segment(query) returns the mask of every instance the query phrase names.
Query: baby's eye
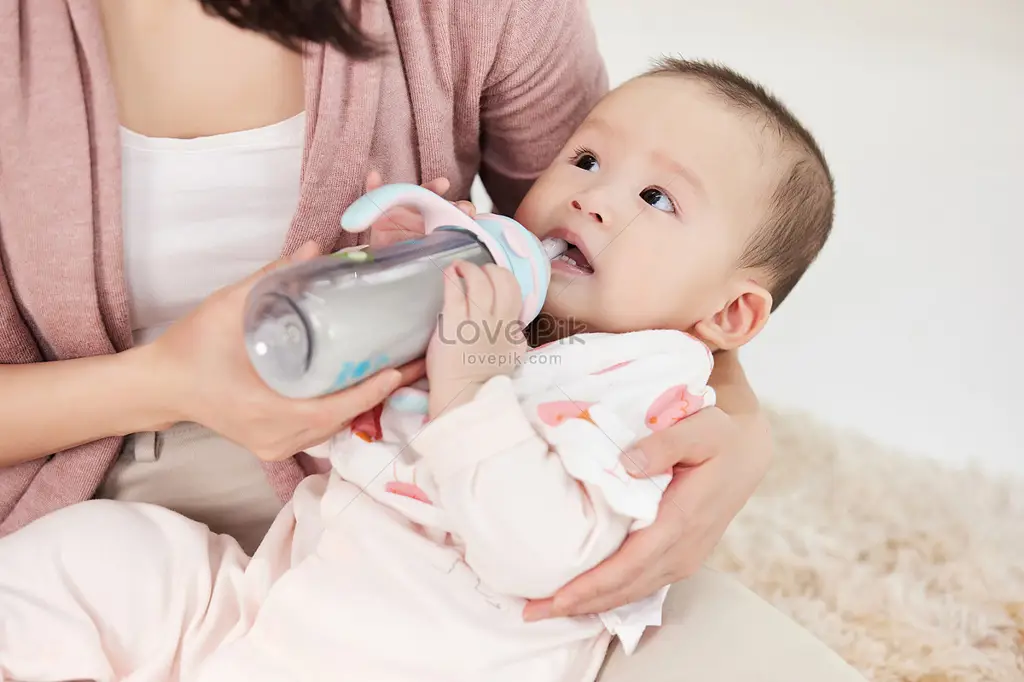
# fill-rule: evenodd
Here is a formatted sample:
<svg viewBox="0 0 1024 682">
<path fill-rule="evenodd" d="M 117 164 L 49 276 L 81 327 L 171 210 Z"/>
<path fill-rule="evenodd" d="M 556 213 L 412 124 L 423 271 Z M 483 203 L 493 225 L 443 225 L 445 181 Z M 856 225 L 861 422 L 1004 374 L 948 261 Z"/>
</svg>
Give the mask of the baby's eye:
<svg viewBox="0 0 1024 682">
<path fill-rule="evenodd" d="M 640 193 L 640 197 L 647 203 L 653 207 L 666 212 L 675 212 L 675 207 L 671 199 L 661 190 L 655 187 L 650 187 L 645 189 Z"/>
<path fill-rule="evenodd" d="M 574 165 L 584 170 L 593 172 L 599 169 L 599 164 L 594 154 L 588 150 L 581 148 L 577 148 L 572 159 Z"/>
</svg>

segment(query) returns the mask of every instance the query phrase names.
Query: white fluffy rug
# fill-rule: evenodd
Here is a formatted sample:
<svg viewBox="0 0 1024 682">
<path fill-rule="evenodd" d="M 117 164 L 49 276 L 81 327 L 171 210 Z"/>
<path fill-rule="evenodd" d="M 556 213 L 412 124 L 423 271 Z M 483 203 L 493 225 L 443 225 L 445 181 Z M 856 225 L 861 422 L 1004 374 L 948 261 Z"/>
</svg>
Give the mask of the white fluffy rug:
<svg viewBox="0 0 1024 682">
<path fill-rule="evenodd" d="M 759 491 L 735 520 L 710 565 L 734 574 L 749 587 L 808 628 L 875 682 L 1021 682 L 1024 678 L 1024 479 L 947 469 L 934 462 L 903 456 L 858 436 L 827 428 L 805 416 L 773 414 L 777 460 Z"/>
</svg>

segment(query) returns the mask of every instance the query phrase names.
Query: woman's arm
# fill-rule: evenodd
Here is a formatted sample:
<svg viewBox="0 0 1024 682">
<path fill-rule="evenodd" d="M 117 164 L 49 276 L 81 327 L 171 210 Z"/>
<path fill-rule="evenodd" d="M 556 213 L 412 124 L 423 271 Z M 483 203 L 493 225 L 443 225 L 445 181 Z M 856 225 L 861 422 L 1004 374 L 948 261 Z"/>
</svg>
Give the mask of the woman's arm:
<svg viewBox="0 0 1024 682">
<path fill-rule="evenodd" d="M 217 291 L 152 343 L 120 354 L 58 362 L 0 366 L 0 466 L 10 466 L 102 438 L 161 428 L 181 420 L 199 423 L 268 461 L 284 459 L 324 441 L 342 429 L 354 417 L 380 403 L 401 384 L 417 380 L 423 373 L 422 361 L 382 371 L 345 390 L 330 395 L 306 399 L 289 399 L 271 390 L 255 372 L 245 350 L 241 320 L 248 291 L 264 275 L 289 263 L 317 257 L 317 245 L 309 243 L 290 257 L 271 263 L 245 280 Z"/>
<path fill-rule="evenodd" d="M 174 421 L 168 406 L 161 403 L 154 373 L 155 363 L 148 357 L 152 351 L 147 347 L 140 347 L 123 353 L 65 361 L 0 366 L 0 467 L 7 467 L 107 437 L 161 428 Z"/>
<path fill-rule="evenodd" d="M 760 404 L 757 397 L 749 383 L 738 357 L 738 352 L 734 350 L 720 352 L 715 354 L 715 364 L 709 383 L 716 390 L 718 407 L 727 414 L 736 416 L 741 415 L 760 415 Z"/>
</svg>

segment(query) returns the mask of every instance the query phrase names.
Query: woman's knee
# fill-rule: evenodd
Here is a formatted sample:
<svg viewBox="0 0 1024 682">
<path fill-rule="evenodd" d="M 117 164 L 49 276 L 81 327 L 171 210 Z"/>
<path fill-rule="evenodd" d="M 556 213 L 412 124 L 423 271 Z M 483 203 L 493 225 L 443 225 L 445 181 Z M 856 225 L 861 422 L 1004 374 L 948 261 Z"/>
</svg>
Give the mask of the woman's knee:
<svg viewBox="0 0 1024 682">
<path fill-rule="evenodd" d="M 615 646 L 608 657 L 597 682 L 627 682 L 640 679 L 650 682 L 674 682 L 680 679 L 706 679 L 721 682 L 788 682 L 795 679 L 811 679 L 823 682 L 864 682 L 864 678 L 813 635 L 729 576 L 705 569 L 694 576 L 673 586 L 666 601 L 662 627 L 647 633 L 633 656 L 625 656 L 620 647 Z"/>
</svg>

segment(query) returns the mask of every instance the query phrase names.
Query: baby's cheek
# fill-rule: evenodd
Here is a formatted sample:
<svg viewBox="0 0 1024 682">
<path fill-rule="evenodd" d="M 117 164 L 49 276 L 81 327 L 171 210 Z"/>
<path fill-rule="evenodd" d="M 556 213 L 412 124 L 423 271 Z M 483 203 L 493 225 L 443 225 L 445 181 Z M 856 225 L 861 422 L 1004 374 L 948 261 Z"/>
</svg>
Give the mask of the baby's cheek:
<svg viewBox="0 0 1024 682">
<path fill-rule="evenodd" d="M 544 216 L 552 213 L 554 198 L 549 184 L 542 175 L 533 185 L 520 204 L 513 217 L 518 222 L 534 233 L 545 232 L 552 227 L 547 225 Z"/>
<path fill-rule="evenodd" d="M 603 305 L 600 306 L 600 314 L 603 319 L 604 325 L 609 331 L 625 332 L 646 329 L 653 326 L 654 312 L 658 306 L 658 298 L 643 281 L 620 280 L 618 287 L 609 286 L 605 293 Z"/>
<path fill-rule="evenodd" d="M 603 325 L 607 330 L 620 332 L 641 330 L 664 326 L 679 303 L 680 292 L 674 288 L 658 266 L 648 259 L 642 269 L 634 269 L 626 266 L 601 271 L 599 300 L 595 306 L 595 313 L 600 316 Z"/>
</svg>

